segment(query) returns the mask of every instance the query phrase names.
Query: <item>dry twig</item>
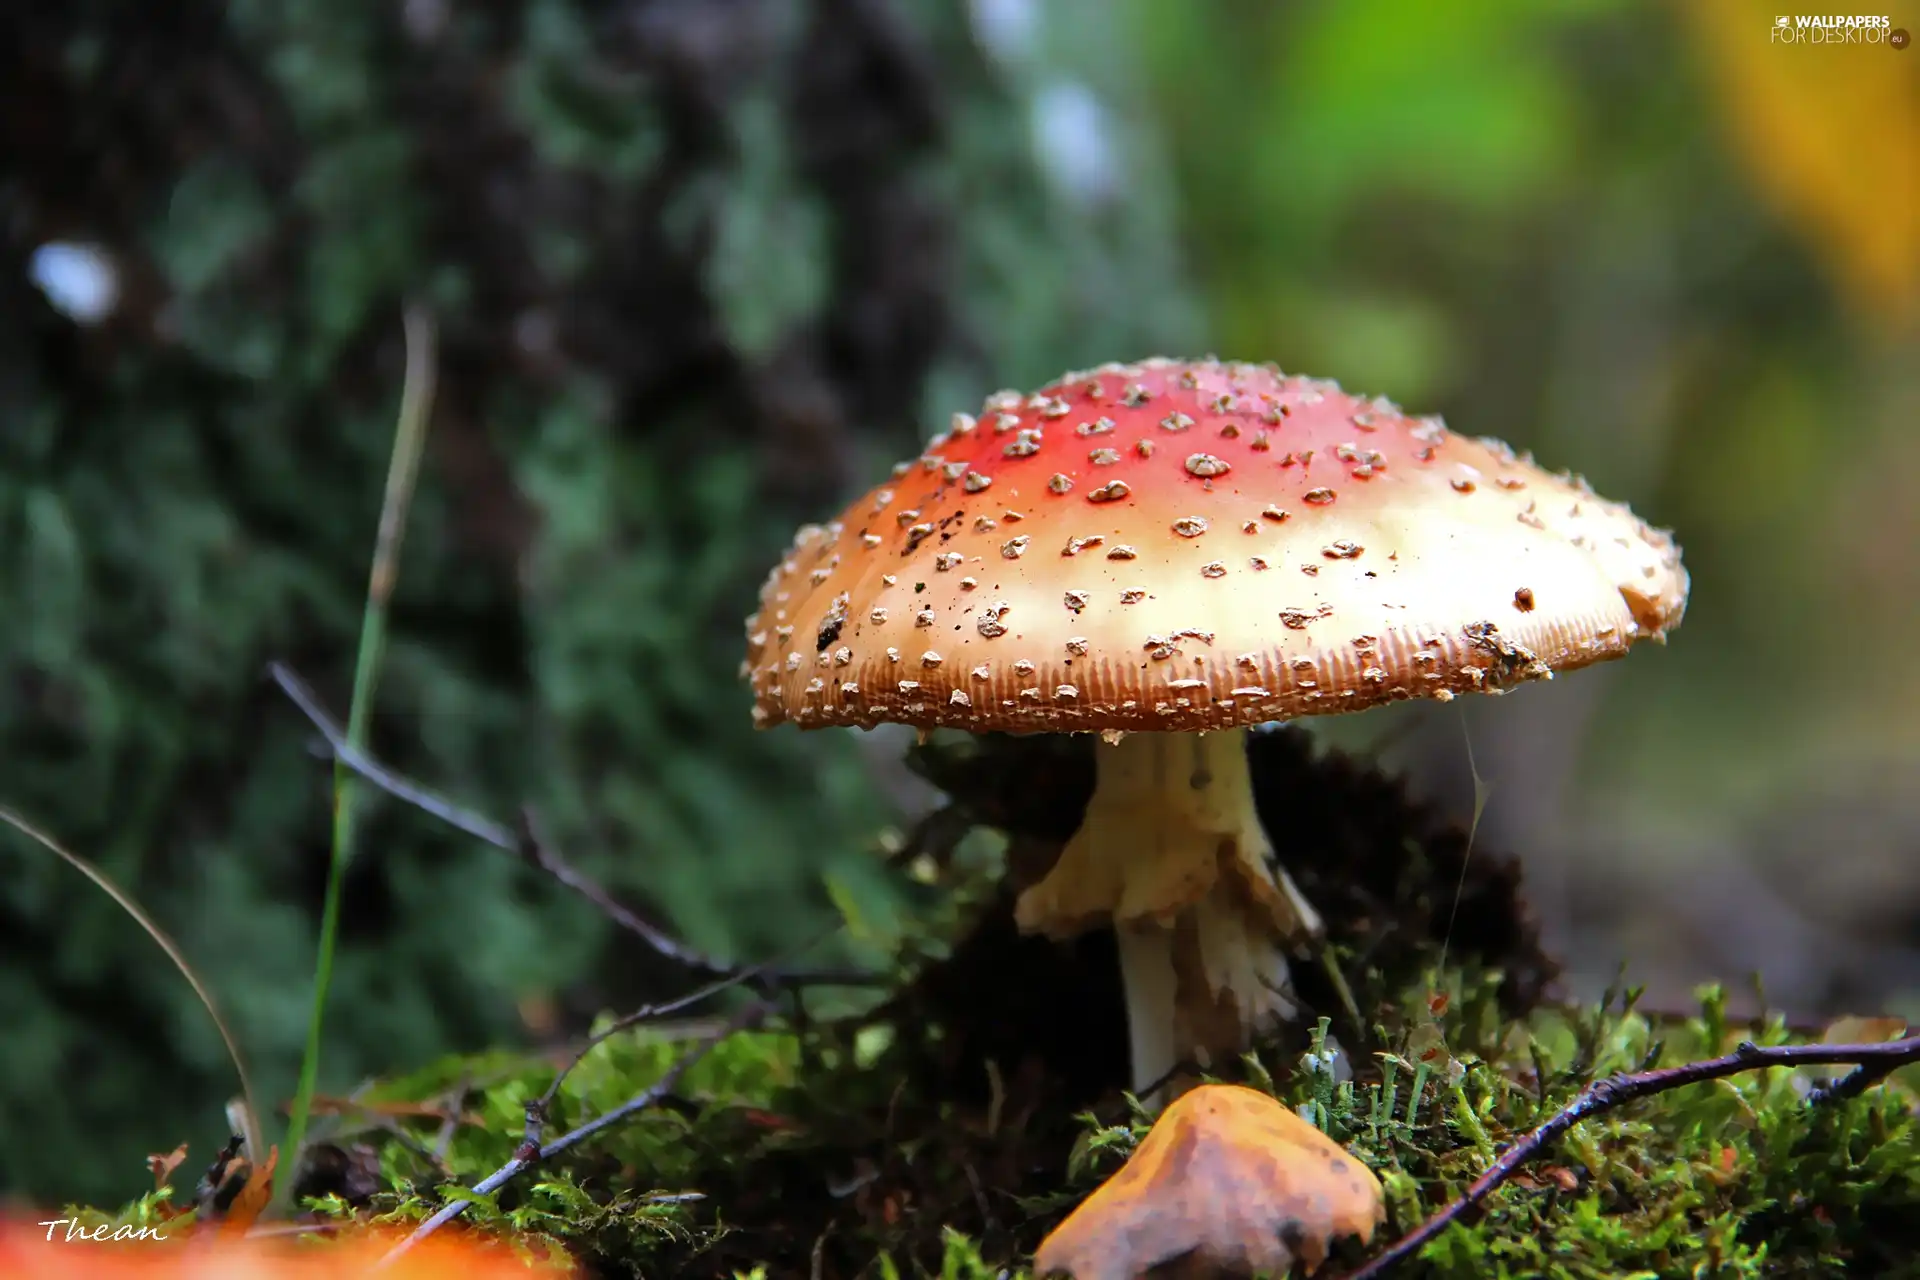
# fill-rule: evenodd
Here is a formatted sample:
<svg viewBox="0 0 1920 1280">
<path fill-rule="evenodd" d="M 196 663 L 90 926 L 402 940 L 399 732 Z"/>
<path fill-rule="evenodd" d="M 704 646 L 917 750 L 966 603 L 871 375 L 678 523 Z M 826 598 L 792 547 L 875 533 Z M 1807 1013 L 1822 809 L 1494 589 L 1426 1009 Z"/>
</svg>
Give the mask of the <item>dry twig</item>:
<svg viewBox="0 0 1920 1280">
<path fill-rule="evenodd" d="M 328 755 L 341 766 L 391 796 L 476 839 L 521 858 L 592 903 L 618 926 L 640 937 L 660 955 L 688 969 L 733 982 L 746 978 L 762 989 L 813 986 L 870 986 L 887 983 L 887 976 L 853 969 L 807 969 L 731 965 L 698 951 L 622 904 L 603 886 L 565 860 L 542 835 L 539 821 L 530 809 L 523 810 L 521 824 L 515 829 L 481 816 L 387 766 L 355 746 L 309 685 L 285 663 L 273 662 L 268 669 L 273 680 L 320 734 Z"/>
<path fill-rule="evenodd" d="M 1920 1062 L 1920 1035 L 1876 1044 L 1758 1046 L 1744 1041 L 1728 1055 L 1672 1067 L 1616 1075 L 1590 1084 L 1566 1107 L 1510 1146 L 1465 1192 L 1344 1280 L 1377 1280 L 1394 1266 L 1413 1257 L 1454 1223 L 1463 1219 L 1526 1164 L 1576 1124 L 1624 1104 L 1665 1091 L 1762 1068 L 1819 1065 L 1852 1065 L 1857 1069 L 1831 1085 L 1808 1094 L 1808 1106 L 1854 1097 L 1901 1067 Z"/>
<path fill-rule="evenodd" d="M 702 1003 L 735 987 L 752 983 L 772 966 L 762 965 L 738 971 L 679 997 L 666 1001 L 645 1005 L 620 1017 L 586 1039 L 556 1076 L 543 1095 L 527 1104 L 529 1127 L 527 1141 L 537 1146 L 552 1103 L 569 1076 L 594 1049 L 612 1037 L 643 1022 L 663 1018 Z"/>
</svg>

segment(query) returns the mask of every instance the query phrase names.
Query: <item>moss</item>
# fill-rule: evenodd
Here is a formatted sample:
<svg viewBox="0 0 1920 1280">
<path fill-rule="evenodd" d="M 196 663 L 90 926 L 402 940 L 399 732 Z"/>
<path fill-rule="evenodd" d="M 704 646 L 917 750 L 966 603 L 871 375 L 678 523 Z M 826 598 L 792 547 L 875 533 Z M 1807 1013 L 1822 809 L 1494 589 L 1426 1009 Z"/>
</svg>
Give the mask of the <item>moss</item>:
<svg viewBox="0 0 1920 1280">
<path fill-rule="evenodd" d="M 1096 947 L 1027 946 L 1006 930 L 999 847 L 972 832 L 984 812 L 1020 840 L 1056 839 L 1074 804 L 1074 745 L 934 743 L 921 766 L 950 785 L 956 810 L 887 845 L 896 861 L 944 888 L 920 895 L 923 917 L 861 922 L 869 941 L 895 946 L 902 986 L 873 1007 L 731 1035 L 692 1067 L 659 1106 L 567 1152 L 468 1211 L 480 1226 L 562 1241 L 605 1276 L 995 1276 L 1016 1273 L 1045 1232 L 1128 1157 L 1149 1119 L 1117 1085 L 1118 1055 L 1063 1053 L 1047 1019 L 1086 1029 L 1119 1010 Z M 1292 796 L 1296 831 L 1312 830 L 1342 862 L 1347 894 L 1374 893 L 1371 912 L 1348 912 L 1330 951 L 1368 1025 L 1342 1030 L 1339 1008 L 1293 1037 L 1258 1047 L 1229 1076 L 1272 1091 L 1367 1159 L 1388 1189 L 1391 1238 L 1459 1194 L 1505 1146 L 1602 1076 L 1791 1039 L 1780 1019 L 1730 1026 L 1721 992 L 1703 988 L 1695 1015 L 1650 1015 L 1629 988 L 1588 1009 L 1541 1000 L 1545 971 L 1508 868 L 1483 854 L 1463 868 L 1464 841 L 1366 767 L 1312 751 L 1300 735 L 1277 735 L 1253 747 L 1262 796 Z M 1809 1109 L 1805 1074 L 1773 1069 L 1669 1092 L 1586 1121 L 1400 1273 L 1432 1277 L 1920 1275 L 1920 1146 L 1911 1081 L 1900 1076 L 1859 1098 Z M 358 1188 L 306 1186 L 315 1213 L 392 1221 L 418 1220 L 507 1161 L 523 1138 L 525 1109 L 553 1080 L 551 1057 L 458 1058 L 366 1091 L 360 1101 L 389 1113 L 382 1126 L 336 1131 L 326 1170 L 361 1169 Z M 551 1137 L 650 1086 L 712 1023 L 624 1031 L 591 1050 L 571 1075 L 546 1131 Z M 1465 868 L 1479 924 L 1453 937 L 1439 971 L 1446 901 Z M 995 776 L 1045 777 L 1063 811 L 1013 808 Z M 466 1116 L 436 1161 L 434 1115 L 404 1119 L 402 1103 L 428 1103 Z M 1303 852 L 1303 880 L 1331 873 Z M 1350 1264 L 1364 1255 L 1350 1242 L 1336 1256 Z"/>
<path fill-rule="evenodd" d="M 735 1035 L 694 1069 L 670 1102 L 470 1210 L 482 1226 L 541 1234 L 567 1243 L 609 1275 L 805 1275 L 819 1258 L 823 1274 L 986 1276 L 1018 1264 L 1081 1196 L 1121 1165 L 1148 1124 L 1120 1095 L 1078 1113 L 1047 1113 L 1011 1087 L 993 1125 L 988 1106 L 962 1106 L 916 1092 L 902 1041 L 862 1067 L 844 1028 Z M 1777 1069 L 1673 1092 L 1582 1125 L 1548 1158 L 1497 1193 L 1480 1222 L 1442 1236 L 1406 1274 L 1440 1277 L 1523 1276 L 1912 1274 L 1920 1242 L 1920 1151 L 1907 1090 L 1900 1084 L 1830 1108 L 1806 1109 L 1794 1073 Z M 1698 1018 L 1656 1021 L 1619 1003 L 1607 1010 L 1539 1009 L 1522 1021 L 1487 1021 L 1470 1013 L 1392 1027 L 1377 1066 L 1344 1083 L 1271 1050 L 1252 1055 L 1245 1076 L 1301 1107 L 1382 1174 L 1398 1232 L 1463 1190 L 1501 1147 L 1602 1074 L 1707 1055 L 1742 1038 L 1777 1044 L 1790 1038 L 1780 1024 L 1718 1031 L 1711 998 Z M 463 1129 L 448 1153 L 449 1179 L 397 1142 L 379 1147 L 385 1187 L 358 1208 L 336 1199 L 322 1208 L 397 1221 L 425 1217 L 449 1195 L 506 1162 L 519 1139 L 523 1104 L 551 1080 L 551 1064 L 531 1061 L 479 1092 L 476 1127 Z M 576 1076 L 571 1117 L 592 1114 L 647 1086 L 685 1046 L 673 1034 L 642 1030 L 595 1049 Z M 1421 1042 L 1441 1048 L 1425 1062 L 1411 1056 Z M 384 1092 L 430 1099 L 434 1091 L 407 1087 Z"/>
</svg>

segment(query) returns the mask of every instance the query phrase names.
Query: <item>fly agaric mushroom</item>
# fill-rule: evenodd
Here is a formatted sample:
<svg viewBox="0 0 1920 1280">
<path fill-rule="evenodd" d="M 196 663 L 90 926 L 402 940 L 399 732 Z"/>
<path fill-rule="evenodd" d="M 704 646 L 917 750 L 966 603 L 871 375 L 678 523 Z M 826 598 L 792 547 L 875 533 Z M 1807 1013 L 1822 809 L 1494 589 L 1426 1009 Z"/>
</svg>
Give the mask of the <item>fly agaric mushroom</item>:
<svg viewBox="0 0 1920 1280">
<path fill-rule="evenodd" d="M 1624 654 L 1639 639 L 1662 640 L 1683 614 L 1688 582 L 1673 540 L 1569 475 L 1552 475 L 1498 442 L 1454 435 L 1440 422 L 1264 365 L 1155 359 L 1071 374 L 1032 395 L 999 391 L 829 524 L 807 526 L 764 584 L 744 663 L 760 727 L 791 721 L 804 729 L 892 722 L 984 732 L 1101 732 L 1096 788 L 1083 821 L 1050 872 L 1017 899 L 1019 927 L 1061 938 L 1108 923 L 1118 933 L 1135 1087 L 1143 1091 L 1184 1061 L 1212 1067 L 1242 1052 L 1267 1025 L 1293 1014 L 1285 953 L 1318 932 L 1318 917 L 1294 889 L 1255 811 L 1243 740 L 1247 726 L 1416 698 L 1494 691 Z"/>
<path fill-rule="evenodd" d="M 1169 1105 L 1122 1169 L 1092 1194 L 1042 1242 L 1033 1262 L 1037 1278 L 1065 1272 L 1078 1280 L 1132 1280 L 1171 1264 L 1185 1264 L 1190 1275 L 1285 1275 L 1298 1260 L 1311 1272 L 1319 1267 L 1333 1238 L 1357 1236 L 1366 1243 L 1385 1215 L 1383 1191 L 1375 1175 L 1325 1134 L 1269 1095 L 1242 1086 L 1211 1084 L 1194 1088 Z"/>
</svg>

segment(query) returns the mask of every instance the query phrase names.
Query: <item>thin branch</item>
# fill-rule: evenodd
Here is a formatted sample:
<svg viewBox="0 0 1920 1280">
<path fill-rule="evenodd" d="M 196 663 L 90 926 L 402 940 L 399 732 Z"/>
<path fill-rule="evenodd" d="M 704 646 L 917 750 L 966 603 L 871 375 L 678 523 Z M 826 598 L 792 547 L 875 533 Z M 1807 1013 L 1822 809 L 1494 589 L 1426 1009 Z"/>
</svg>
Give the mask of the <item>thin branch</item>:
<svg viewBox="0 0 1920 1280">
<path fill-rule="evenodd" d="M 481 841 L 513 854 L 521 853 L 513 830 L 462 808 L 449 799 L 387 768 L 348 741 L 344 730 L 323 705 L 309 684 L 283 662 L 270 662 L 269 673 L 278 687 L 298 708 L 324 740 L 330 758 L 389 795 Z"/>
<path fill-rule="evenodd" d="M 1412 1257 L 1485 1200 L 1519 1170 L 1579 1122 L 1643 1097 L 1760 1068 L 1818 1065 L 1854 1065 L 1857 1069 L 1835 1084 L 1809 1095 L 1809 1105 L 1855 1096 L 1899 1068 L 1920 1061 L 1920 1035 L 1876 1044 L 1758 1046 L 1744 1041 L 1728 1055 L 1678 1066 L 1617 1075 L 1592 1083 L 1559 1112 L 1510 1146 L 1463 1194 L 1344 1280 L 1376 1280 L 1392 1267 Z"/>
<path fill-rule="evenodd" d="M 660 955 L 693 971 L 731 980 L 747 973 L 770 984 L 785 986 L 814 985 L 869 986 L 887 982 L 886 976 L 845 969 L 798 970 L 730 965 L 690 947 L 619 902 L 607 889 L 562 858 L 542 834 L 539 821 L 530 809 L 524 810 L 517 830 L 479 815 L 378 761 L 353 743 L 307 682 L 283 662 L 269 664 L 270 677 L 319 733 L 332 760 L 385 793 L 474 838 L 528 862 L 592 903 L 616 925 L 638 936 Z"/>
<path fill-rule="evenodd" d="M 446 1115 L 430 1149 L 431 1163 L 442 1169 L 446 1169 L 446 1159 L 465 1109 L 467 1098 L 473 1087 L 471 1070 L 463 1070 L 460 1080 L 451 1093 L 451 1101 Z"/>
<path fill-rule="evenodd" d="M 1809 1107 L 1831 1105 L 1857 1097 L 1884 1080 L 1899 1068 L 1920 1059 L 1920 1051 L 1904 1061 L 1888 1058 L 1876 1062 L 1860 1064 L 1845 1076 L 1809 1090 L 1805 1101 Z"/>
<path fill-rule="evenodd" d="M 432 1167 L 440 1177 L 449 1176 L 450 1171 L 443 1154 L 422 1141 L 395 1119 L 377 1115 L 374 1119 L 374 1128 Z M 456 1115 L 449 1120 L 458 1120 Z"/>
<path fill-rule="evenodd" d="M 732 975 L 736 968 L 695 950 L 645 920 L 620 903 L 602 886 L 560 858 L 549 841 L 544 838 L 543 825 L 529 806 L 522 809 L 521 839 L 518 843 L 518 851 L 559 883 L 588 899 L 618 925 L 642 938 L 660 955 L 690 969 L 717 975 Z"/>
<path fill-rule="evenodd" d="M 758 1025 L 772 1010 L 764 1001 L 747 1007 L 728 1021 L 724 1028 L 690 1048 L 653 1084 L 611 1110 L 543 1145 L 530 1135 L 507 1163 L 473 1187 L 475 1194 L 490 1194 L 541 1162 L 548 1160 L 594 1135 L 652 1107 L 671 1094 L 684 1074 L 724 1039 L 737 1032 Z M 385 1271 L 424 1240 L 465 1212 L 474 1202 L 463 1198 L 454 1200 L 430 1217 L 379 1261 L 372 1270 Z M 528 1134 L 537 1134 L 539 1128 L 533 1113 L 541 1104 L 537 1102 L 528 1105 Z"/>
<path fill-rule="evenodd" d="M 557 1074 L 544 1095 L 526 1105 L 531 1127 L 537 1118 L 538 1126 L 529 1128 L 528 1140 L 537 1146 L 551 1105 L 568 1077 L 594 1049 L 612 1037 L 641 1023 L 674 1014 L 710 999 L 730 989 L 753 981 L 774 968 L 770 963 L 740 970 L 686 994 L 667 1001 L 645 1005 L 622 1016 L 586 1039 L 567 1063 Z"/>
</svg>

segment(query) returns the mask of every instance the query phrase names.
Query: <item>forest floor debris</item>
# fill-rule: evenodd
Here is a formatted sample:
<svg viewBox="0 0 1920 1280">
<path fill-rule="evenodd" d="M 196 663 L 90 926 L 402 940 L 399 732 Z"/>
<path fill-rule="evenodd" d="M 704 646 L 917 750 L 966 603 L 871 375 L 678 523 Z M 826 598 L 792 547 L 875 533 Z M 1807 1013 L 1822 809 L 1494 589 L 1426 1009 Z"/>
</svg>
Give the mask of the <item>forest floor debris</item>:
<svg viewBox="0 0 1920 1280">
<path fill-rule="evenodd" d="M 456 1059 L 365 1089 L 326 1118 L 327 1139 L 302 1161 L 297 1192 L 315 1219 L 412 1226 L 464 1199 L 468 1221 L 543 1249 L 560 1243 L 605 1277 L 993 1277 L 1019 1269 L 1048 1230 L 1119 1166 L 1147 1132 L 1148 1118 L 1121 1089 L 1124 1037 L 1110 939 L 1059 945 L 1020 938 L 1011 928 L 1002 865 L 1045 857 L 1090 779 L 1072 739 L 934 741 L 916 759 L 954 798 L 954 810 L 894 843 L 894 855 L 931 878 L 950 945 L 903 933 L 899 990 L 853 1015 L 806 1017 L 807 993 L 731 992 L 740 1002 L 685 1023 L 641 1023 L 594 1042 L 549 1097 L 567 1057 L 502 1052 Z M 1467 849 L 1465 833 L 1435 818 L 1367 764 L 1313 749 L 1305 735 L 1287 730 L 1254 738 L 1255 783 L 1300 837 L 1296 876 L 1328 915 L 1331 959 L 1362 1018 L 1348 1028 L 1330 983 L 1303 972 L 1302 991 L 1327 1015 L 1220 1074 L 1274 1093 L 1366 1161 L 1385 1185 L 1391 1242 L 1464 1194 L 1513 1144 L 1607 1077 L 1807 1040 L 1779 1018 L 1730 1024 L 1722 991 L 1708 987 L 1690 1016 L 1645 1013 L 1629 987 L 1586 1009 L 1549 999 L 1554 972 L 1525 913 L 1512 864 Z M 1911 1070 L 1826 1093 L 1818 1069 L 1755 1063 L 1566 1123 L 1539 1155 L 1391 1272 L 1408 1277 L 1690 1275 L 1741 1277 L 1920 1274 L 1920 1137 Z M 650 1104 L 485 1190 L 474 1189 L 524 1153 L 530 1104 L 555 1133 L 612 1113 L 639 1095 Z M 1827 1038 L 1892 1039 L 1903 1026 L 1852 1019 Z M 131 1221 L 163 1211 L 163 1189 L 101 1221 Z M 985 861 L 967 842 L 979 822 L 1003 841 Z M 1351 1243 L 1335 1252 L 1334 1270 L 1350 1273 L 1367 1253 Z M 689 1064 L 687 1046 L 711 1040 L 711 1050 Z"/>
</svg>

